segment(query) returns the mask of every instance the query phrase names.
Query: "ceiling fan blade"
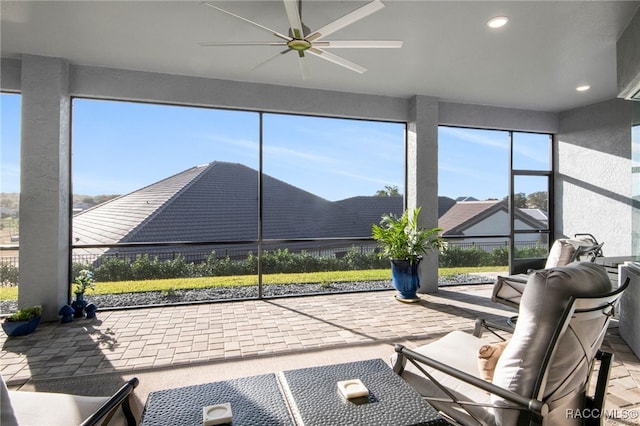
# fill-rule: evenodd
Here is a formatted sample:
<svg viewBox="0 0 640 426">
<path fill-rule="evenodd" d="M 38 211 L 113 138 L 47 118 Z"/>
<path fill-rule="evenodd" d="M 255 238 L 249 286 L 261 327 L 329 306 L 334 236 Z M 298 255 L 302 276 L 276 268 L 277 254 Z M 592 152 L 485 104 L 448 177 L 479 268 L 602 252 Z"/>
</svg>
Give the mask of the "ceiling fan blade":
<svg viewBox="0 0 640 426">
<path fill-rule="evenodd" d="M 203 4 L 217 10 L 236 18 L 243 21 L 253 25 L 273 35 L 286 41 L 290 41 L 292 39 L 287 36 L 270 29 L 269 28 L 250 20 L 240 16 L 221 8 L 214 5 L 208 2 L 203 2 Z"/>
<path fill-rule="evenodd" d="M 269 57 L 263 61 L 259 63 L 251 69 L 252 71 L 270 62 L 276 58 L 292 50 L 287 48 L 286 50 L 277 53 Z"/>
<path fill-rule="evenodd" d="M 318 57 L 346 68 L 361 74 L 367 71 L 367 69 L 346 59 L 328 52 L 321 49 L 316 48 L 311 48 L 305 51 L 308 52 Z"/>
<path fill-rule="evenodd" d="M 342 17 L 311 33 L 306 39 L 310 41 L 318 40 L 339 30 L 381 9 L 385 7 L 383 3 L 379 0 L 373 0 L 373 1 L 353 11 Z"/>
<path fill-rule="evenodd" d="M 329 48 L 401 48 L 403 44 L 403 41 L 387 40 L 367 40 L 345 41 L 335 41 L 317 41 L 313 43 L 313 46 L 320 47 L 324 49 Z"/>
<path fill-rule="evenodd" d="M 283 0 L 292 33 L 294 38 L 299 39 L 304 39 L 304 33 L 299 10 L 298 11 L 297 0 Z"/>
<path fill-rule="evenodd" d="M 287 46 L 287 43 L 283 42 L 200 42 L 197 44 L 204 47 L 211 46 Z"/>
<path fill-rule="evenodd" d="M 303 80 L 307 80 L 311 78 L 311 74 L 309 64 L 307 59 L 303 51 L 299 51 L 298 54 L 298 61 Z"/>
</svg>

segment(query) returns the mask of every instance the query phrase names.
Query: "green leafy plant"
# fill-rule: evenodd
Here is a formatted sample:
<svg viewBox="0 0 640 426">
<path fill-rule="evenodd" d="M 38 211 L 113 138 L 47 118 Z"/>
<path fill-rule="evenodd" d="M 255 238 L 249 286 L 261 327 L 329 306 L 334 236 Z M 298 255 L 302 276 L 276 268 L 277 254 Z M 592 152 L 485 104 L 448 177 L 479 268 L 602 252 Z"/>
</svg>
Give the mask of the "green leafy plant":
<svg viewBox="0 0 640 426">
<path fill-rule="evenodd" d="M 89 289 L 94 290 L 95 284 L 92 271 L 86 269 L 82 269 L 84 270 L 79 271 L 78 275 L 74 278 L 73 283 L 73 290 L 75 294 L 83 294 Z"/>
<path fill-rule="evenodd" d="M 380 224 L 372 226 L 372 236 L 378 243 L 382 247 L 383 251 L 379 256 L 397 260 L 408 260 L 412 263 L 417 262 L 423 255 L 427 255 L 429 250 L 440 249 L 444 246 L 444 239 L 438 234 L 443 230 L 440 228 L 425 229 L 418 226 L 418 218 L 421 208 L 417 208 L 405 211 L 401 217 L 397 217 L 393 215 L 383 215 Z"/>
<path fill-rule="evenodd" d="M 160 294 L 162 298 L 170 298 L 175 297 L 177 296 L 177 292 L 175 288 L 171 287 L 166 289 L 161 290 Z"/>
<path fill-rule="evenodd" d="M 30 308 L 20 309 L 16 312 L 6 318 L 5 321 L 10 322 L 18 322 L 29 321 L 37 317 L 41 316 L 42 312 L 41 306 L 35 306 Z"/>
</svg>

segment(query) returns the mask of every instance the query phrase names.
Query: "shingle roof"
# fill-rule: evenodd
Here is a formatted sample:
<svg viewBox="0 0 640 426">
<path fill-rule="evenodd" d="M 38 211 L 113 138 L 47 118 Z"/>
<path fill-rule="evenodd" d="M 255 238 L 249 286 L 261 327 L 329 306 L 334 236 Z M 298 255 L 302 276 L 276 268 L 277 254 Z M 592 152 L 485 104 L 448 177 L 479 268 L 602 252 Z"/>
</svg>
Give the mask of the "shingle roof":
<svg viewBox="0 0 640 426">
<path fill-rule="evenodd" d="M 439 220 L 439 226 L 445 230 L 443 236 L 463 235 L 466 229 L 501 211 L 506 215 L 508 211 L 506 201 L 489 200 L 487 201 L 464 201 L 455 203 Z M 514 216 L 520 221 L 518 222 L 535 229 L 541 229 L 546 228 L 547 222 L 546 214 L 538 209 L 531 209 L 517 208 Z"/>
<path fill-rule="evenodd" d="M 438 217 L 440 218 L 456 204 L 456 200 L 455 200 L 451 198 L 442 196 L 438 196 Z"/>
<path fill-rule="evenodd" d="M 216 161 L 206 165 L 195 167 L 131 193 L 114 199 L 73 216 L 74 244 L 110 244 L 122 242 L 197 241 L 229 241 L 258 240 L 258 172 L 241 164 Z M 357 197 L 337 202 L 327 200 L 267 175 L 263 175 L 263 239 L 370 237 L 372 223 L 378 223 L 382 213 L 402 214 L 402 197 Z"/>
<path fill-rule="evenodd" d="M 500 201 L 465 201 L 458 202 L 454 205 L 439 219 L 438 226 L 446 231 L 442 235 L 457 235 L 461 234 L 463 230 L 469 226 L 471 221 L 476 221 L 480 218 L 490 214 L 504 206 Z"/>
<path fill-rule="evenodd" d="M 359 196 L 337 201 L 336 203 L 350 211 L 356 213 L 360 219 L 357 231 L 359 236 L 371 236 L 371 224 L 378 224 L 383 214 L 392 214 L 396 216 L 400 216 L 404 209 L 403 196 Z"/>
<path fill-rule="evenodd" d="M 204 167 L 195 167 L 123 196 L 118 197 L 75 215 L 73 221 L 73 240 L 75 244 L 110 244 L 116 242 L 127 241 L 128 236 L 133 233 L 173 198 L 186 186 L 207 169 Z"/>
<path fill-rule="evenodd" d="M 75 215 L 73 221 L 74 244 L 104 244 L 145 242 L 217 242 L 256 241 L 258 237 L 258 199 L 259 172 L 242 164 L 216 161 L 205 165 L 194 167 L 129 194 L 121 196 Z M 325 199 L 267 175 L 262 175 L 263 203 L 262 226 L 264 239 L 316 239 L 321 238 L 370 237 L 372 224 L 377 224 L 383 214 L 401 215 L 403 210 L 403 196 L 360 196 L 334 202 Z M 439 197 L 439 226 L 445 230 L 445 235 L 459 235 L 465 228 L 500 209 L 507 209 L 502 201 L 487 201 L 459 202 L 447 197 Z M 85 249 L 74 253 L 99 254 L 102 250 Z M 530 215 L 521 214 L 529 221 L 536 221 Z"/>
<path fill-rule="evenodd" d="M 522 209 L 518 209 L 523 213 L 528 215 L 535 220 L 546 223 L 548 221 L 548 217 L 546 212 L 540 209 L 534 208 L 520 208 Z"/>
</svg>

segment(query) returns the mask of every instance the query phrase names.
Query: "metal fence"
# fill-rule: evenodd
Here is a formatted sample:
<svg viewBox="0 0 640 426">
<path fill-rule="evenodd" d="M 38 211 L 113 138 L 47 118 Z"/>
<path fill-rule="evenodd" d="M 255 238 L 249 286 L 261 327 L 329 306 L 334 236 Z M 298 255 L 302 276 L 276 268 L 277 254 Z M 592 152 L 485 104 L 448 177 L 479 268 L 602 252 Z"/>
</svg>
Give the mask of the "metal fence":
<svg viewBox="0 0 640 426">
<path fill-rule="evenodd" d="M 251 254 L 257 256 L 257 248 L 254 244 L 251 248 L 221 248 L 180 250 L 176 248 L 158 248 L 154 250 L 152 245 L 142 250 L 137 250 L 130 248 L 126 250 L 101 252 L 89 254 L 85 253 L 80 254 L 74 253 L 71 259 L 73 263 L 99 265 L 109 259 L 118 258 L 135 260 L 136 256 L 145 255 L 162 261 L 173 260 L 181 256 L 186 262 L 192 262 L 196 263 L 204 261 L 213 253 L 216 258 L 244 259 Z M 342 257 L 350 250 L 354 249 L 363 254 L 369 253 L 378 250 L 377 244 L 373 241 L 368 243 L 352 244 L 340 243 L 342 244 L 318 243 L 315 247 L 307 245 L 303 248 L 297 248 L 293 245 L 285 248 L 292 253 L 299 253 L 304 252 L 311 256 L 318 257 Z M 452 239 L 447 241 L 448 248 L 471 249 L 476 249 L 489 252 L 499 248 L 508 248 L 508 240 L 487 242 L 477 241 L 457 241 Z M 16 250 L 11 250 L 11 254 L 7 254 L 0 250 L 0 264 L 19 267 L 19 257 Z M 516 248 L 520 250 L 528 248 L 536 248 L 540 246 L 540 240 L 519 241 Z M 267 247 L 267 252 L 275 249 Z"/>
</svg>

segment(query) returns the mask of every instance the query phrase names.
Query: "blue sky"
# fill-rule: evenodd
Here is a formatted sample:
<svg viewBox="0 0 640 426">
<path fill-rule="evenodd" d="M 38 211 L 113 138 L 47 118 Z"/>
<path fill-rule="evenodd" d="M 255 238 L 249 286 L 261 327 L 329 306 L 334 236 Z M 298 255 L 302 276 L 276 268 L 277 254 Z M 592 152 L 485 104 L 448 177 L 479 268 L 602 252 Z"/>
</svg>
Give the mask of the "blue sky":
<svg viewBox="0 0 640 426">
<path fill-rule="evenodd" d="M 258 170 L 259 114 L 250 112 L 75 99 L 74 103 L 72 136 L 73 152 L 73 181 L 74 193 L 86 195 L 121 194 L 130 192 L 194 166 L 216 161 L 238 162 Z M 404 193 L 404 124 L 272 114 L 263 114 L 263 165 L 265 173 L 329 200 L 338 200 L 359 195 L 371 195 L 388 185 L 396 186 Z M 442 127 L 439 134 L 439 194 L 454 197 L 469 195 L 480 199 L 501 198 L 507 194 L 508 164 L 508 132 Z M 2 94 L 0 108 L 1 130 L 0 187 L 1 192 L 17 192 L 19 188 L 19 96 Z M 536 164 L 546 137 L 519 134 L 517 161 L 532 168 L 549 166 Z M 522 182 L 522 192 L 533 192 L 540 183 Z"/>
<path fill-rule="evenodd" d="M 10 95 L 2 94 L 0 97 L 0 192 L 18 192 L 19 188 L 19 148 L 20 126 L 20 97 L 16 95 Z"/>
<path fill-rule="evenodd" d="M 439 128 L 439 194 L 455 198 L 459 196 L 471 196 L 480 200 L 496 198 L 501 199 L 508 195 L 509 165 L 509 132 L 449 127 Z M 549 136 L 541 134 L 514 133 L 514 169 L 549 170 Z M 547 180 L 542 177 L 519 177 L 515 183 L 515 192 L 531 193 L 546 190 Z"/>
</svg>

